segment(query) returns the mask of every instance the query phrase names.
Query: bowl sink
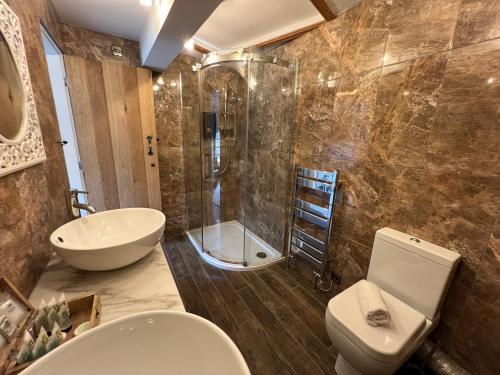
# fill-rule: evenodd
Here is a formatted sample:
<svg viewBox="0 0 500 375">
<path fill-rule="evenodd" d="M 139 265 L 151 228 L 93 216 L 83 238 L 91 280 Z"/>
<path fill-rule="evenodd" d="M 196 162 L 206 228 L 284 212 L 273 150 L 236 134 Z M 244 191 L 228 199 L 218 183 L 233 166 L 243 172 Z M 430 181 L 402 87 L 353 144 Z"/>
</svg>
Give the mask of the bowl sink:
<svg viewBox="0 0 500 375">
<path fill-rule="evenodd" d="M 251 375 L 242 355 L 231 339 L 219 328 L 208 320 L 189 313 L 168 311 L 152 311 L 132 315 L 112 321 L 89 331 L 69 341 L 40 359 L 21 373 L 23 375 L 105 375 L 114 374 L 127 375 L 150 374 L 195 375 Z"/>
<path fill-rule="evenodd" d="M 76 268 L 91 271 L 101 271 L 121 268 L 137 261 L 150 253 L 159 241 L 163 232 L 165 224 L 165 217 L 162 212 L 147 208 L 126 208 L 121 209 L 105 211 L 77 219 L 62 226 L 53 232 L 50 237 L 50 241 L 59 255 L 69 264 Z"/>
</svg>

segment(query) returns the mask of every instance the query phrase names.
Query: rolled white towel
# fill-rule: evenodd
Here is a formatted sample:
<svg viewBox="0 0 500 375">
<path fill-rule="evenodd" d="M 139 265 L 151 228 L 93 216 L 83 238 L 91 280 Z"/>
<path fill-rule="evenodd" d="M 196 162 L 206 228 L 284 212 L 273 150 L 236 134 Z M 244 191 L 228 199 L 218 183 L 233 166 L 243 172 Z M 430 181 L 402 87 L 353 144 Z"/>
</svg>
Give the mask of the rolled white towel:
<svg viewBox="0 0 500 375">
<path fill-rule="evenodd" d="M 368 324 L 374 326 L 387 325 L 390 321 L 391 318 L 390 313 L 383 299 L 379 288 L 375 284 L 365 280 L 363 280 L 358 283 L 357 290 L 359 304 L 363 315 Z"/>
</svg>

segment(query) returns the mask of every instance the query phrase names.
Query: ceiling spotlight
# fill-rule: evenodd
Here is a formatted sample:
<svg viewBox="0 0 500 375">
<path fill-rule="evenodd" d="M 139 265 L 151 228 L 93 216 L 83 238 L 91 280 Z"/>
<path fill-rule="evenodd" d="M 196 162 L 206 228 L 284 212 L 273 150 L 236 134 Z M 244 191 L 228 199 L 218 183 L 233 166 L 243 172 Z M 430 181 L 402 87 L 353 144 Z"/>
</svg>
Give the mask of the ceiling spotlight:
<svg viewBox="0 0 500 375">
<path fill-rule="evenodd" d="M 160 76 L 157 80 L 157 84 L 162 85 L 166 84 L 165 83 L 163 76 Z"/>
<path fill-rule="evenodd" d="M 144 6 L 148 6 L 149 7 L 153 5 L 153 0 L 139 0 L 139 3 Z"/>
<path fill-rule="evenodd" d="M 160 86 L 158 84 L 154 84 L 153 87 L 153 91 L 157 92 L 158 91 L 160 90 Z"/>
<path fill-rule="evenodd" d="M 491 77 L 487 79 L 487 84 L 492 84 L 495 80 L 495 78 L 493 77 Z"/>
<path fill-rule="evenodd" d="M 189 39 L 186 43 L 185 41 L 184 48 L 185 48 L 189 50 L 193 50 L 194 48 L 195 43 L 193 38 Z"/>
</svg>

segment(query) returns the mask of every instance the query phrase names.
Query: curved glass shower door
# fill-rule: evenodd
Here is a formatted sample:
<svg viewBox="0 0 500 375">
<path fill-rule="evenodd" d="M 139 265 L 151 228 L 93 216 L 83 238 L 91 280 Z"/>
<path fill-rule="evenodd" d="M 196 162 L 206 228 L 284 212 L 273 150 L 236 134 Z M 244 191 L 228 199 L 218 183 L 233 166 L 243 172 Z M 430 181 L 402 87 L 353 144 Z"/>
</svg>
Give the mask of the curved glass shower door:
<svg viewBox="0 0 500 375">
<path fill-rule="evenodd" d="M 282 59 L 268 56 L 259 53 L 221 52 L 204 56 L 199 74 L 199 92 L 201 175 L 202 228 L 192 230 L 187 233 L 202 256 L 209 262 L 222 268 L 243 270 L 259 268 L 281 259 L 285 245 L 285 232 L 288 179 L 290 172 L 291 129 L 295 102 L 295 67 Z"/>
<path fill-rule="evenodd" d="M 247 122 L 247 85 L 248 67 L 245 61 L 232 61 L 203 68 L 200 72 L 199 90 L 201 125 L 202 185 L 202 232 L 203 248 L 207 254 L 221 261 L 235 265 L 246 266 L 244 215 L 241 197 L 244 178 L 247 172 L 245 163 Z"/>
</svg>

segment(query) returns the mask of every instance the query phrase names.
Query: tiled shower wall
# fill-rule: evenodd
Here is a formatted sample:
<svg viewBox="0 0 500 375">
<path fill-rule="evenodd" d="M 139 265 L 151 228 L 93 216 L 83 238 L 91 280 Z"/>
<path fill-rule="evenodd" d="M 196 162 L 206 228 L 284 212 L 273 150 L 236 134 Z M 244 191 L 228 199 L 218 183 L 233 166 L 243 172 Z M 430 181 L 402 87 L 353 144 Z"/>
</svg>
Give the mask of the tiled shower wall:
<svg viewBox="0 0 500 375">
<path fill-rule="evenodd" d="M 187 228 L 195 228 L 201 226 L 201 218 L 200 141 L 198 119 L 198 82 L 197 75 L 192 70 L 192 66 L 198 61 L 189 55 L 179 55 L 162 74 L 163 82 L 154 93 L 156 122 L 158 142 L 158 150 L 161 194 L 163 210 L 166 217 L 165 235 L 174 236 L 184 233 Z M 158 82 L 158 77 L 154 77 L 154 81 Z"/>
<path fill-rule="evenodd" d="M 497 374 L 500 363 L 500 342 L 495 338 L 500 337 L 500 152 L 500 2 L 492 0 L 391 0 L 364 0 L 362 4 L 315 30 L 283 46 L 278 50 L 300 57 L 299 93 L 294 144 L 294 162 L 308 167 L 340 170 L 340 202 L 336 209 L 330 268 L 342 276 L 342 289 L 366 276 L 375 230 L 387 226 L 409 233 L 461 253 L 463 261 L 455 277 L 435 337 L 442 341 L 444 350 L 474 374 Z"/>
<path fill-rule="evenodd" d="M 246 179 L 241 186 L 241 200 L 245 202 L 245 223 L 246 227 L 278 251 L 283 251 L 287 247 L 286 230 L 287 218 L 288 194 L 291 189 L 291 177 L 292 171 L 290 167 L 291 159 L 292 134 L 294 119 L 295 93 L 293 89 L 296 75 L 295 59 L 290 59 L 282 55 L 285 65 L 262 63 L 254 63 L 251 69 L 252 77 L 250 89 L 247 154 L 243 164 L 246 168 Z"/>
<path fill-rule="evenodd" d="M 205 225 L 211 225 L 219 222 L 239 219 L 241 214 L 239 190 L 239 168 L 241 157 L 241 142 L 233 146 L 231 160 L 227 172 L 212 183 L 209 179 L 205 180 L 205 191 L 201 195 L 200 133 L 198 111 L 201 104 L 204 111 L 218 111 L 218 100 L 212 100 L 216 90 L 220 91 L 227 85 L 240 89 L 238 94 L 245 103 L 246 88 L 233 81 L 236 74 L 229 70 L 210 70 L 202 87 L 204 103 L 200 103 L 198 89 L 198 73 L 192 71 L 192 66 L 199 61 L 195 57 L 180 54 L 161 76 L 164 83 L 158 85 L 158 89 L 155 93 L 155 107 L 158 144 L 161 189 L 163 210 L 167 218 L 165 232 L 168 237 L 182 234 L 187 229 L 199 228 L 202 224 L 202 205 L 205 212 Z M 235 132 L 239 134 L 241 130 L 241 121 L 245 121 L 243 107 L 239 105 L 239 124 L 234 124 Z M 220 189 L 220 199 L 214 199 L 214 188 Z M 227 147 L 222 148 L 222 160 L 226 160 Z M 204 152 L 208 152 L 209 140 L 204 147 Z M 222 142 L 227 145 L 227 139 Z"/>
<path fill-rule="evenodd" d="M 200 73 L 201 84 L 200 89 L 200 111 L 205 112 L 211 112 L 216 114 L 216 121 L 220 134 L 221 141 L 220 154 L 220 175 L 207 178 L 203 176 L 203 198 L 204 225 L 210 225 L 235 220 L 243 222 L 243 202 L 240 189 L 244 181 L 246 170 L 244 163 L 246 138 L 246 105 L 247 91 L 245 70 L 239 71 L 224 65 L 203 69 Z M 211 139 L 204 136 L 202 150 L 203 154 L 212 156 L 212 162 L 215 157 L 212 148 L 215 142 Z M 210 164 L 209 160 L 205 158 L 205 164 Z M 226 110 L 226 119 L 222 114 Z M 209 168 L 205 165 L 206 174 Z"/>
<path fill-rule="evenodd" d="M 163 211 L 167 217 L 166 234 L 172 236 L 181 234 L 187 229 L 201 227 L 201 210 L 203 206 L 205 226 L 232 220 L 239 221 L 278 250 L 282 250 L 285 227 L 291 141 L 291 126 L 293 122 L 293 92 L 289 89 L 295 78 L 295 71 L 269 64 L 252 66 L 252 73 L 255 84 L 251 87 L 249 102 L 249 126 L 247 132 L 247 69 L 239 69 L 231 64 L 203 70 L 200 103 L 202 111 L 216 112 L 218 126 L 225 126 L 221 115 L 224 90 L 229 89 L 230 93 L 237 102 L 229 105 L 227 125 L 230 130 L 222 134 L 221 163 L 225 167 L 230 147 L 230 161 L 224 174 L 212 179 L 205 179 L 203 196 L 201 192 L 200 137 L 198 114 L 198 73 L 192 72 L 192 65 L 196 63 L 196 59 L 181 54 L 161 76 L 164 82 L 155 93 L 156 122 L 159 141 L 159 158 Z M 211 140 L 204 140 L 203 153 L 211 153 Z"/>
</svg>

